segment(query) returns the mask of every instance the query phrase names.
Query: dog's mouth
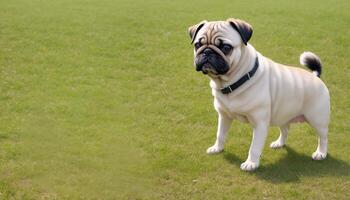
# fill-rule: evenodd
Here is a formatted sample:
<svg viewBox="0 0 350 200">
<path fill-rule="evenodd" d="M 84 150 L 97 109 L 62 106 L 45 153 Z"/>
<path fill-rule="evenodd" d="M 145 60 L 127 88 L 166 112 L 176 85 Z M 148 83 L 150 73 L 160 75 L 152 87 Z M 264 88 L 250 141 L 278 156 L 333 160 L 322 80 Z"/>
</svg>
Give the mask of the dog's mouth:
<svg viewBox="0 0 350 200">
<path fill-rule="evenodd" d="M 196 59 L 196 71 L 201 71 L 203 74 L 208 75 L 206 74 L 217 75 L 222 75 L 226 74 L 229 69 L 229 68 L 226 62 L 222 59 L 221 59 L 210 57 L 206 58 L 202 58 Z"/>
<path fill-rule="evenodd" d="M 229 69 L 229 65 L 227 63 L 224 58 L 221 57 L 218 53 L 213 50 L 209 48 L 206 48 L 198 54 L 195 58 L 196 71 L 202 71 L 203 74 L 214 75 L 222 75 L 226 74 Z"/>
<path fill-rule="evenodd" d="M 214 68 L 209 62 L 204 63 L 202 66 L 198 67 L 198 65 L 196 70 L 198 71 L 202 71 L 202 73 L 206 75 L 209 74 L 218 75 L 218 73 Z"/>
</svg>

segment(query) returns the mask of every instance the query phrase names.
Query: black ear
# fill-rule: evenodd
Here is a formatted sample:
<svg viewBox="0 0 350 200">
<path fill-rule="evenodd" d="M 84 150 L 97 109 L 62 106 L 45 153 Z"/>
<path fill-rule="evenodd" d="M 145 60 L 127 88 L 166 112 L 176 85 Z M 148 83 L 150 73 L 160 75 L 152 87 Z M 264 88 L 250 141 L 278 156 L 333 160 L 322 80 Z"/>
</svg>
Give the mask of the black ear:
<svg viewBox="0 0 350 200">
<path fill-rule="evenodd" d="M 198 32 L 204 25 L 207 21 L 205 20 L 201 22 L 188 28 L 188 32 L 190 36 L 191 40 L 191 44 L 193 43 Z"/>
<path fill-rule="evenodd" d="M 246 22 L 242 20 L 238 19 L 231 18 L 227 20 L 231 25 L 234 29 L 238 31 L 242 39 L 244 44 L 247 45 L 247 43 L 250 39 L 252 35 L 253 31 L 252 26 Z"/>
</svg>

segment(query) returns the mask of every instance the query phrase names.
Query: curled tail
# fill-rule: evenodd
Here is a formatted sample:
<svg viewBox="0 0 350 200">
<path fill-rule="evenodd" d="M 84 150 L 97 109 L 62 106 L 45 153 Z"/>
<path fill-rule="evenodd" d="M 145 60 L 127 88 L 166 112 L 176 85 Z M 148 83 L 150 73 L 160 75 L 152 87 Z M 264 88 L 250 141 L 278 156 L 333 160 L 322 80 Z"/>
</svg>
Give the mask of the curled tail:
<svg viewBox="0 0 350 200">
<path fill-rule="evenodd" d="M 305 66 L 309 68 L 313 73 L 319 77 L 320 77 L 322 70 L 322 66 L 320 58 L 318 56 L 311 52 L 305 52 L 300 55 L 300 63 Z"/>
</svg>

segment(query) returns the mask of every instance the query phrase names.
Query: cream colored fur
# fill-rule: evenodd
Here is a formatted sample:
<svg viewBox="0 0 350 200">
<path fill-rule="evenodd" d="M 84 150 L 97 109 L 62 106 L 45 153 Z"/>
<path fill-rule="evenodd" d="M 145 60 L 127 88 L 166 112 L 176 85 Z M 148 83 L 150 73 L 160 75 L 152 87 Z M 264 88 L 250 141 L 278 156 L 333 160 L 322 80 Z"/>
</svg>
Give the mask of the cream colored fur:
<svg viewBox="0 0 350 200">
<path fill-rule="evenodd" d="M 202 38 L 205 44 L 203 46 L 217 44 L 219 39 L 223 40 L 230 44 L 234 47 L 233 51 L 228 55 L 224 57 L 230 65 L 230 69 L 226 75 L 218 75 L 208 74 L 211 80 L 210 85 L 214 99 L 214 106 L 219 115 L 217 135 L 214 145 L 207 149 L 207 154 L 213 154 L 221 152 L 224 148 L 224 144 L 226 136 L 233 120 L 237 120 L 251 124 L 253 128 L 253 137 L 247 158 L 245 162 L 241 164 L 241 169 L 247 171 L 255 170 L 259 165 L 260 158 L 267 135 L 269 126 L 276 126 L 280 127 L 281 131 L 279 138 L 269 146 L 276 149 L 285 145 L 288 132 L 289 125 L 296 120 L 305 119 L 311 126 L 315 128 L 319 136 L 319 142 L 316 150 L 311 157 L 316 160 L 320 160 L 325 158 L 327 154 L 327 138 L 330 109 L 330 99 L 328 90 L 322 80 L 312 73 L 303 69 L 295 67 L 289 67 L 275 62 L 257 52 L 250 44 L 244 45 L 238 32 L 232 28 L 228 22 L 224 21 L 217 22 L 207 22 L 197 34 L 195 42 Z M 221 93 L 220 89 L 229 85 L 236 81 L 253 68 L 256 56 L 258 56 L 259 62 L 258 70 L 252 78 L 230 94 L 225 94 Z M 216 39 L 216 41 L 209 41 L 210 37 Z M 194 51 L 195 57 L 199 51 Z"/>
</svg>

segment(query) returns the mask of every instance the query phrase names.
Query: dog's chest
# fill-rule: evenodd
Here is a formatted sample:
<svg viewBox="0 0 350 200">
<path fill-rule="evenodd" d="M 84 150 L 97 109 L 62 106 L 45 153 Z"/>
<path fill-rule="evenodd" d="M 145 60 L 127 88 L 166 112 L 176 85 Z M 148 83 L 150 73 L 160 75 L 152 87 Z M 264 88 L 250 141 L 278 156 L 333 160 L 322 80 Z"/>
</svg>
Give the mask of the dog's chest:
<svg viewBox="0 0 350 200">
<path fill-rule="evenodd" d="M 227 98 L 222 98 L 214 97 L 214 106 L 215 108 L 218 112 L 226 114 L 229 118 L 234 119 L 235 119 L 241 122 L 247 123 L 249 122 L 246 114 L 244 108 L 243 110 L 239 103 L 241 101 L 233 101 Z"/>
<path fill-rule="evenodd" d="M 244 123 L 249 123 L 249 121 L 247 117 L 243 115 L 237 114 L 233 114 L 232 118 Z"/>
</svg>

